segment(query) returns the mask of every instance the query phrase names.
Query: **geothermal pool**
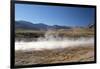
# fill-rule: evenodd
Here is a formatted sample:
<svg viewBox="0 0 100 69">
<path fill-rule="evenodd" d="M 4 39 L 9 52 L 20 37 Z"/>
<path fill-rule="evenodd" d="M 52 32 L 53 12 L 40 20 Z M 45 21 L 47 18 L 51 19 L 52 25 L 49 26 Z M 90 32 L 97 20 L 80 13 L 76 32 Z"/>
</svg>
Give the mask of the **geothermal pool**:
<svg viewBox="0 0 100 69">
<path fill-rule="evenodd" d="M 92 38 L 80 37 L 82 38 L 73 39 L 75 38 L 69 38 L 55 39 L 48 39 L 40 38 L 36 41 L 32 40 L 34 41 L 22 41 L 24 40 L 20 41 L 15 41 L 15 50 L 40 50 L 49 49 L 53 49 L 64 48 L 68 47 L 81 46 L 92 45 L 93 47 L 94 43 L 94 38 L 90 37 Z"/>
</svg>

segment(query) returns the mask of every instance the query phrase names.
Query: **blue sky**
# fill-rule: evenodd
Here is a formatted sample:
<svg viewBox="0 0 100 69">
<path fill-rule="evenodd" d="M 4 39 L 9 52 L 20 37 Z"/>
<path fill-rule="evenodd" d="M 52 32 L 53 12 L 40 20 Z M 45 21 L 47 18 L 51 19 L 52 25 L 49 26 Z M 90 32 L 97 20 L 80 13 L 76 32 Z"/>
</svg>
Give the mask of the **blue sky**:
<svg viewBox="0 0 100 69">
<path fill-rule="evenodd" d="M 15 7 L 15 20 L 20 21 L 18 20 L 23 20 L 28 21 L 34 23 L 43 23 L 49 25 L 55 25 L 70 26 L 86 26 L 91 23 L 94 23 L 94 8 L 87 8 L 71 7 L 67 7 L 53 6 L 41 5 L 37 5 L 21 4 L 16 4 Z"/>
</svg>

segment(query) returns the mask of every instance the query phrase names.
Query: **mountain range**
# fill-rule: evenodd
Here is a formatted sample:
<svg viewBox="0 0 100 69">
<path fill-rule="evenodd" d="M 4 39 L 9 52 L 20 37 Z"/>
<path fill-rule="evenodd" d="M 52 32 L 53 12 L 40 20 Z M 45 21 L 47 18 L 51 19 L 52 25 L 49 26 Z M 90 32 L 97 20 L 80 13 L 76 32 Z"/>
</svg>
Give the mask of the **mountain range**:
<svg viewBox="0 0 100 69">
<path fill-rule="evenodd" d="M 39 23 L 35 24 L 37 23 L 33 23 L 26 21 L 15 21 L 15 29 L 22 29 L 35 30 L 42 30 L 55 29 L 70 29 L 72 27 L 66 26 L 52 25 L 54 26 L 47 25 L 43 23 Z"/>
<path fill-rule="evenodd" d="M 65 26 L 53 25 L 54 26 L 47 25 L 43 23 L 34 23 L 26 21 L 15 21 L 15 28 L 16 30 L 19 29 L 34 30 L 43 30 L 54 29 L 52 30 L 57 29 L 70 29 L 73 28 L 69 26 Z M 93 24 L 95 23 L 91 23 L 87 26 L 85 27 L 90 28 L 94 28 L 95 25 Z"/>
</svg>

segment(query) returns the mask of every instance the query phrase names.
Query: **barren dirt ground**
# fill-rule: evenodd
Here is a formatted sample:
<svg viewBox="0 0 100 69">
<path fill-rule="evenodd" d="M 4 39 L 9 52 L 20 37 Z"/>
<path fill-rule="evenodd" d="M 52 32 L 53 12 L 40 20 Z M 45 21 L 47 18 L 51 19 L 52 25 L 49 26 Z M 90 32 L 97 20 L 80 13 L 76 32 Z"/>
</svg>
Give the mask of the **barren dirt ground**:
<svg viewBox="0 0 100 69">
<path fill-rule="evenodd" d="M 22 51 L 20 50 L 15 52 L 15 65 L 23 65 L 38 64 L 45 64 L 60 63 L 75 62 L 81 62 L 90 61 L 94 61 L 94 46 L 90 45 L 85 45 L 83 46 L 76 46 L 78 47 L 74 46 L 76 47 L 72 46 L 74 47 L 69 47 L 61 49 L 57 49 L 47 50 L 36 50 L 26 51 Z"/>
</svg>

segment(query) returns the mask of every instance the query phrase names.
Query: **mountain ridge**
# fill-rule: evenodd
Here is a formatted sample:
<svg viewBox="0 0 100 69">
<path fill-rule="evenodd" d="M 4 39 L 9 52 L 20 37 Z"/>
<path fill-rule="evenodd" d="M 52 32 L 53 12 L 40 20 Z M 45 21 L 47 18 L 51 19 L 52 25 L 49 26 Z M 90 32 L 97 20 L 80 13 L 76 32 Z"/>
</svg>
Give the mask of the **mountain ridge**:
<svg viewBox="0 0 100 69">
<path fill-rule="evenodd" d="M 29 29 L 33 30 L 31 29 L 38 30 L 42 30 L 55 29 L 70 29 L 72 27 L 66 26 L 52 25 L 54 26 L 47 25 L 43 23 L 38 23 L 36 24 L 31 22 L 25 21 L 15 21 L 15 29 Z"/>
</svg>

